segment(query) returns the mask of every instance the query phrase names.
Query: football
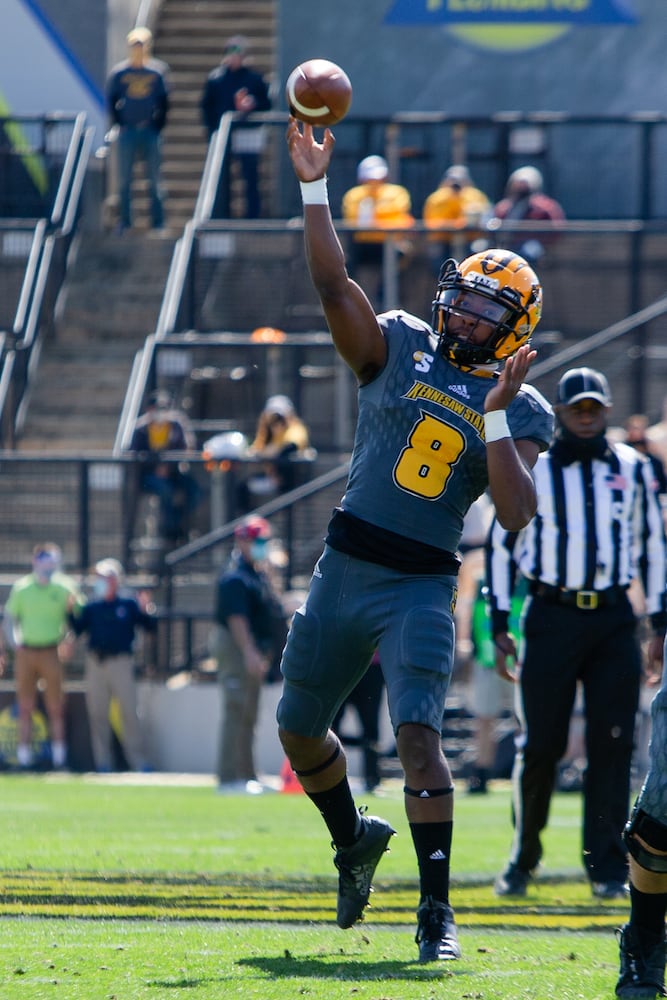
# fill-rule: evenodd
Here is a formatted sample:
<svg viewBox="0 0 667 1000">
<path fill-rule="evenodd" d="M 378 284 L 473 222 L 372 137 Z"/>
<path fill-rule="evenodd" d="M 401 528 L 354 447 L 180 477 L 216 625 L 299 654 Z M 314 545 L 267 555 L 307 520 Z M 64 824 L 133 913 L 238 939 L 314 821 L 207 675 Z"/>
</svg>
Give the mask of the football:
<svg viewBox="0 0 667 1000">
<path fill-rule="evenodd" d="M 352 86 L 346 73 L 335 63 L 322 59 L 312 59 L 298 65 L 289 75 L 286 85 L 286 99 L 291 114 L 301 121 L 313 125 L 327 126 L 339 123 L 348 112 L 352 98 Z"/>
</svg>

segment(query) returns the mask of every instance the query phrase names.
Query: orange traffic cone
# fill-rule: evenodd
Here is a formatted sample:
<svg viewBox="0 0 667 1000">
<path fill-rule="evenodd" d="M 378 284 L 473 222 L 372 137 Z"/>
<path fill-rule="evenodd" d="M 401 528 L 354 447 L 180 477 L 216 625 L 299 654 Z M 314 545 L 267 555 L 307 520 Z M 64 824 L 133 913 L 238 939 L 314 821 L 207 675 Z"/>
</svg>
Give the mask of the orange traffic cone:
<svg viewBox="0 0 667 1000">
<path fill-rule="evenodd" d="M 281 792 L 287 794 L 303 794 L 303 789 L 287 757 L 286 756 L 280 772 L 281 782 Z"/>
</svg>

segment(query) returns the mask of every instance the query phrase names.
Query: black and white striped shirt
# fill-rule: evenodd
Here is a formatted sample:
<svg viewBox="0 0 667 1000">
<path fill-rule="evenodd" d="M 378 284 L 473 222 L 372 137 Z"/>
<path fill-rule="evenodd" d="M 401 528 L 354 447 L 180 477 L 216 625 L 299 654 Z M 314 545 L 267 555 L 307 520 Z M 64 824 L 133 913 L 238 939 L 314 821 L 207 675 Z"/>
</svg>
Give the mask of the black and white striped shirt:
<svg viewBox="0 0 667 1000">
<path fill-rule="evenodd" d="M 647 459 L 627 444 L 609 444 L 604 457 L 563 464 L 551 448 L 539 456 L 533 471 L 538 499 L 537 513 L 530 523 L 518 533 L 508 533 L 494 519 L 487 543 L 487 579 L 490 595 L 494 632 L 505 631 L 506 615 L 509 611 L 514 575 L 517 568 L 528 580 L 567 590 L 603 591 L 611 587 L 626 587 L 639 575 L 644 589 L 647 613 L 651 615 L 655 628 L 664 628 L 666 608 L 667 548 L 663 523 L 651 466 Z"/>
</svg>

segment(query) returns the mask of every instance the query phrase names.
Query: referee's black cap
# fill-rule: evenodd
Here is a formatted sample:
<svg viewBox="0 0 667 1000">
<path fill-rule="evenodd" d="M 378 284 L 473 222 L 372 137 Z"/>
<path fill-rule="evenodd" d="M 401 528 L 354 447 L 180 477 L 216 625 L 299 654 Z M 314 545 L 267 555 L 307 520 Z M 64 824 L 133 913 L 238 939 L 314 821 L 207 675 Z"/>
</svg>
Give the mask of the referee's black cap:
<svg viewBox="0 0 667 1000">
<path fill-rule="evenodd" d="M 558 382 L 556 403 L 562 405 L 572 405 L 584 399 L 593 399 L 607 407 L 613 405 L 608 381 L 602 373 L 589 367 L 581 367 L 566 371 Z"/>
</svg>

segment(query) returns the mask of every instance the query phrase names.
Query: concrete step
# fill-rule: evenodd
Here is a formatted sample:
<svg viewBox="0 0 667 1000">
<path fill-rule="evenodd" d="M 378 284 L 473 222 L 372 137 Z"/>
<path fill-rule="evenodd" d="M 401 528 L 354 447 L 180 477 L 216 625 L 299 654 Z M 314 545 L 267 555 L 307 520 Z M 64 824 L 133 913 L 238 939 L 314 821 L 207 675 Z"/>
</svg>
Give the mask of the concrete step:
<svg viewBox="0 0 667 1000">
<path fill-rule="evenodd" d="M 29 399 L 26 420 L 20 442 L 21 450 L 57 449 L 62 452 L 70 450 L 108 450 L 112 446 L 135 354 L 157 322 L 167 275 L 173 253 L 174 239 L 155 239 L 134 232 L 112 237 L 97 233 L 85 233 L 78 236 L 56 312 L 56 336 L 45 342 Z"/>
</svg>

